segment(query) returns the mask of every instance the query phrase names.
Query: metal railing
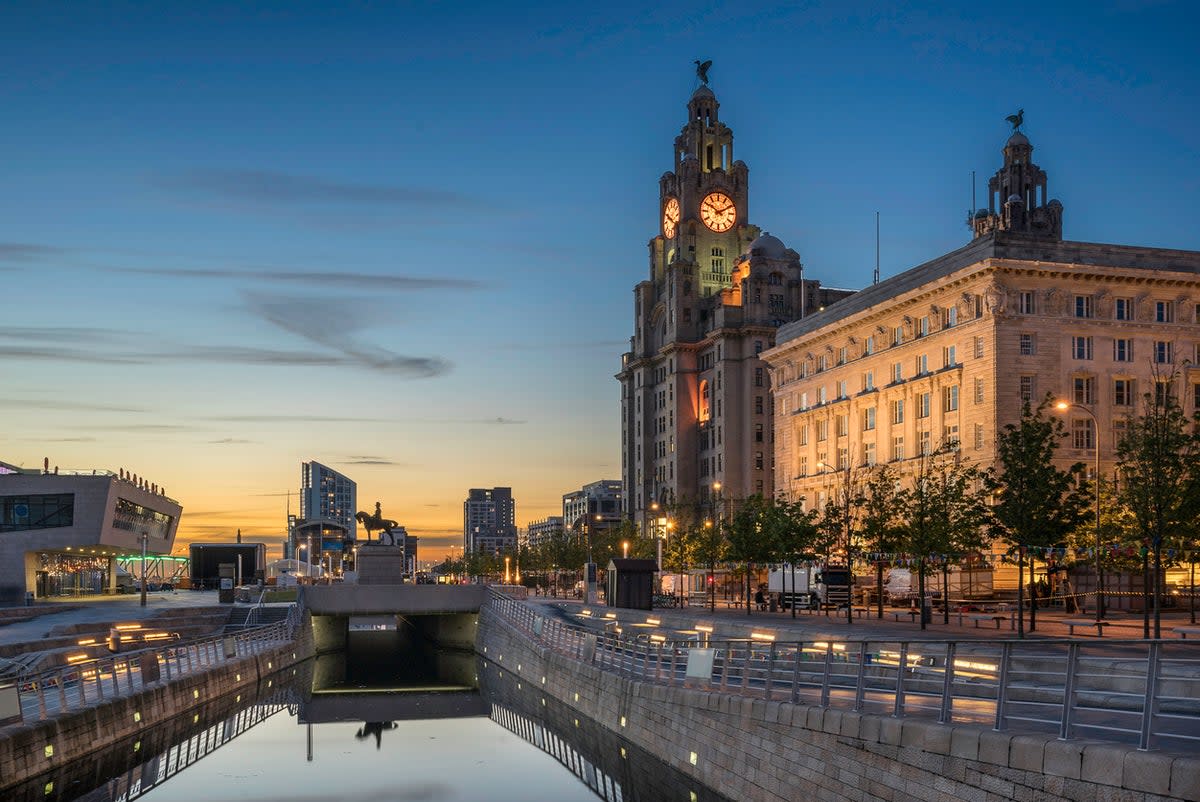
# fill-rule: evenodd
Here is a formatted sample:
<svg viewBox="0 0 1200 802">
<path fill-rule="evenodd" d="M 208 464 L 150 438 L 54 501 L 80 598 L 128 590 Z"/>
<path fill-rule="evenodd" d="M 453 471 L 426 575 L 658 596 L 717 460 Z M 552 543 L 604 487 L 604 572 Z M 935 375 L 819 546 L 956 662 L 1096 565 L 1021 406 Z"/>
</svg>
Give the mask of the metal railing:
<svg viewBox="0 0 1200 802">
<path fill-rule="evenodd" d="M 600 631 L 546 617 L 528 605 L 492 593 L 489 607 L 518 631 L 552 651 L 637 681 L 688 687 L 885 716 L 923 718 L 945 724 L 973 723 L 1004 731 L 1053 734 L 1064 740 L 1083 738 L 1127 743 L 1142 749 L 1170 749 L 1194 754 L 1200 747 L 1200 640 L 1040 640 L 1036 641 L 868 640 L 775 642 L 750 639 L 715 640 L 703 643 L 646 632 L 632 637 L 628 632 Z"/>
<path fill-rule="evenodd" d="M 188 642 L 175 641 L 160 646 L 83 661 L 42 671 L 19 675 L 14 682 L 24 720 L 39 720 L 92 706 L 111 698 L 135 693 L 161 679 L 167 681 L 208 671 L 236 659 L 261 653 L 294 639 L 300 618 L 299 607 L 293 605 L 284 621 L 235 633 L 208 637 Z"/>
</svg>

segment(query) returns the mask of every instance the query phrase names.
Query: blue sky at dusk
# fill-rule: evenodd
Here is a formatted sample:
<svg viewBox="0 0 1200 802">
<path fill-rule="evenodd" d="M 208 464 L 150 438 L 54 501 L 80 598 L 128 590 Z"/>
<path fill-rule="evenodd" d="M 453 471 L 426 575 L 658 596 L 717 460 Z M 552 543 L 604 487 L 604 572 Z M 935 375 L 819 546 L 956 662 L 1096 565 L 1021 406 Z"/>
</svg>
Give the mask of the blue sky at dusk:
<svg viewBox="0 0 1200 802">
<path fill-rule="evenodd" d="M 596 478 L 620 478 L 618 385 L 613 378 L 632 329 L 632 286 L 648 274 L 646 242 L 658 231 L 657 188 L 696 85 L 693 59 L 712 59 L 711 84 L 751 178 L 750 219 L 800 252 L 808 276 L 839 287 L 869 284 L 875 259 L 874 214 L 881 212 L 882 272 L 886 277 L 966 243 L 972 169 L 981 188 L 999 165 L 1009 115 L 1022 107 L 1036 162 L 1049 173 L 1049 195 L 1063 201 L 1066 239 L 1200 249 L 1194 214 L 1200 203 L 1200 81 L 1194 39 L 1200 16 L 1193 3 L 917 4 L 848 12 L 846 4 L 599 4 L 577 11 L 565 4 L 9 3 L 0 8 L 0 276 L 0 461 L 133 471 L 165 487 L 185 508 L 180 541 L 231 538 L 237 529 L 275 545 L 282 539 L 286 493 L 298 487 L 301 460 L 317 459 L 355 478 L 363 510 L 378 500 L 434 553 L 461 540 L 462 501 L 469 487 L 512 485 L 520 524 L 557 512 L 562 494 Z"/>
</svg>

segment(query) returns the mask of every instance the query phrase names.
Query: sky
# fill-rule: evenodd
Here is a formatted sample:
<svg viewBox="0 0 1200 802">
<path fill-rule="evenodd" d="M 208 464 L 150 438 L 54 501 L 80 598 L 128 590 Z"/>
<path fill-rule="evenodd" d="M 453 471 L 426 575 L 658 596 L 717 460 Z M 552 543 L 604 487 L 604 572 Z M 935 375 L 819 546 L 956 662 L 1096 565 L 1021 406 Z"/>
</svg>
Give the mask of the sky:
<svg viewBox="0 0 1200 802">
<path fill-rule="evenodd" d="M 741 3 L 164 3 L 89 3 L 8 2 L 0 10 L 0 460 L 29 467 L 125 469 L 160 485 L 185 508 L 175 551 L 192 541 L 263 540 L 278 554 L 288 505 L 297 513 L 301 462 L 315 458 L 357 481 L 360 509 L 382 509 L 421 538 L 421 559 L 438 558 L 462 539 L 462 503 L 471 487 L 512 486 L 520 525 L 559 512 L 562 494 L 596 479 L 620 479 L 618 370 L 632 330 L 633 286 L 648 276 L 647 241 L 658 233 L 658 187 L 698 82 L 692 62 L 711 58 L 710 83 L 750 174 L 750 220 L 800 252 L 808 278 L 855 289 L 870 283 L 875 264 L 875 213 L 880 213 L 880 266 L 885 278 L 965 244 L 974 170 L 980 205 L 1018 108 L 1053 197 L 1063 201 L 1066 239 L 1200 250 L 1194 214 L 1200 203 L 1200 57 L 1194 43 L 1200 12 L 1189 2 L 939 4 Z"/>
</svg>

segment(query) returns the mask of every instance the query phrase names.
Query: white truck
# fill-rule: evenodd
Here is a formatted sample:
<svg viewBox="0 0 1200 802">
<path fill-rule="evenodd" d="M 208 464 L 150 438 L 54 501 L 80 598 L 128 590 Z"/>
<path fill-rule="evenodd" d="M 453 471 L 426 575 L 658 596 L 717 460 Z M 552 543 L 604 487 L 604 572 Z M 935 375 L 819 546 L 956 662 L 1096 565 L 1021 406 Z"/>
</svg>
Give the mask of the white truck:
<svg viewBox="0 0 1200 802">
<path fill-rule="evenodd" d="M 952 565 L 947 576 L 948 582 L 947 593 L 951 600 L 966 600 L 989 599 L 993 597 L 993 572 L 991 568 L 962 568 Z M 892 603 L 905 602 L 917 597 L 917 577 L 912 570 L 905 568 L 891 568 L 884 586 L 887 599 Z M 927 595 L 940 594 L 942 590 L 942 572 L 937 569 L 930 569 L 925 576 Z"/>
<path fill-rule="evenodd" d="M 793 604 L 799 609 L 817 609 L 822 605 L 843 606 L 849 600 L 849 571 L 843 566 L 794 566 L 786 565 L 771 567 L 768 576 L 768 591 L 776 597 L 783 609 L 790 609 Z"/>
</svg>

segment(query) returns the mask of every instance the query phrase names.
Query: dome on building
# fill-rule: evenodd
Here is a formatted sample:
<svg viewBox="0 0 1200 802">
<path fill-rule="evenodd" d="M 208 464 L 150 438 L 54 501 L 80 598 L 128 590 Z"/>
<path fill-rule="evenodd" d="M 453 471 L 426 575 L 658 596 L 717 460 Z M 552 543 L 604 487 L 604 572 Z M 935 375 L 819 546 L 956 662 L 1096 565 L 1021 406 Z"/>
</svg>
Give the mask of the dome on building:
<svg viewBox="0 0 1200 802">
<path fill-rule="evenodd" d="M 1006 146 L 1015 146 L 1019 145 L 1024 146 L 1030 146 L 1030 142 L 1024 134 L 1018 131 L 1012 134 L 1006 144 Z"/>
<path fill-rule="evenodd" d="M 756 251 L 760 251 L 761 255 L 767 258 L 774 259 L 783 259 L 787 258 L 787 248 L 781 240 L 765 231 L 748 245 L 747 252 L 752 254 Z"/>
<path fill-rule="evenodd" d="M 696 89 L 692 96 L 693 99 L 700 97 L 708 97 L 715 98 L 715 95 L 711 89 L 706 85 L 702 85 Z"/>
<path fill-rule="evenodd" d="M 698 161 L 698 156 L 694 153 L 689 152 L 684 154 L 683 159 L 684 162 L 693 161 Z"/>
</svg>

